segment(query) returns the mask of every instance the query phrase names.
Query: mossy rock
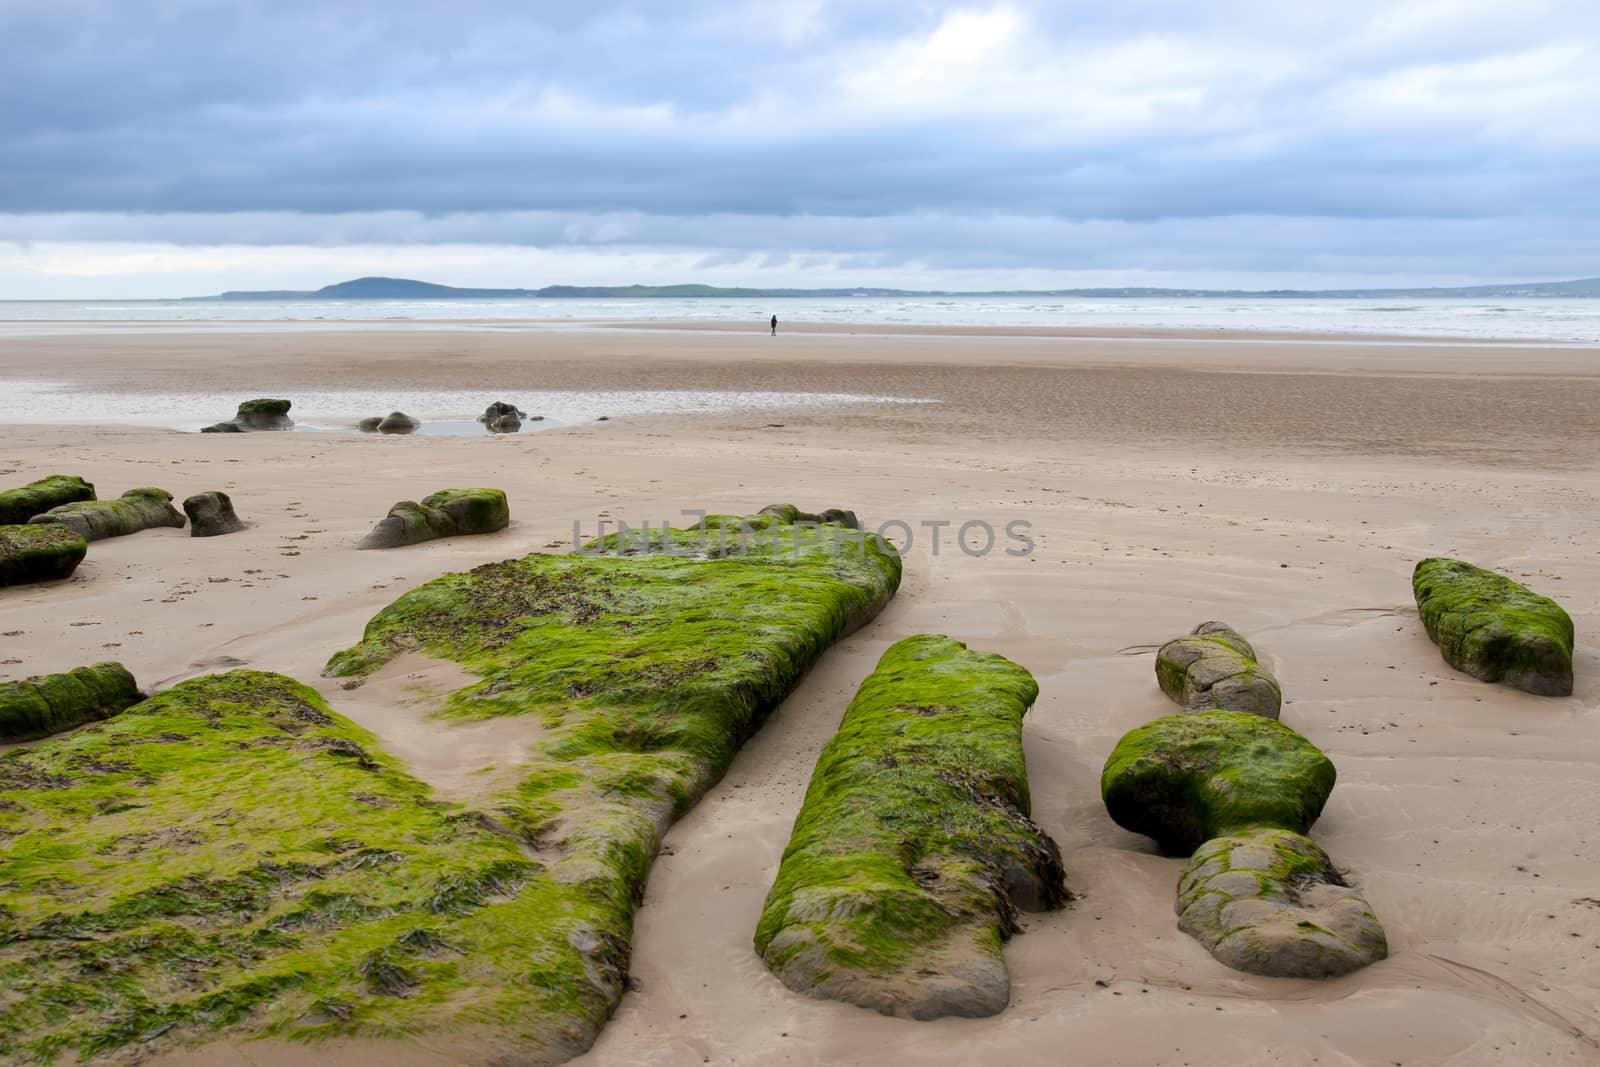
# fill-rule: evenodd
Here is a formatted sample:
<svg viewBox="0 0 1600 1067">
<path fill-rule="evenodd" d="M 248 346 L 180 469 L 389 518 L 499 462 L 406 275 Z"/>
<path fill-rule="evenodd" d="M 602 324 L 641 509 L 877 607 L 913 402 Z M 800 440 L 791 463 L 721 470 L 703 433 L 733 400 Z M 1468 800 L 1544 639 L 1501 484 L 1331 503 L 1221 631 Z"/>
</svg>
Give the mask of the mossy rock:
<svg viewBox="0 0 1600 1067">
<path fill-rule="evenodd" d="M 1180 881 L 1177 902 L 1180 929 L 1199 940 L 1220 962 L 1240 971 L 1275 977 L 1326 978 L 1345 974 L 1387 957 L 1386 933 L 1363 896 L 1344 881 L 1325 852 L 1308 838 L 1284 829 L 1258 828 L 1214 838 L 1195 851 Z"/>
<path fill-rule="evenodd" d="M 462 1063 L 559 1063 L 587 1045 L 612 1008 L 626 972 L 629 896 L 618 899 L 547 860 L 483 813 L 440 802 L 359 728 L 331 712 L 312 690 L 280 675 L 238 671 L 186 681 L 101 723 L 0 756 L 0 837 L 6 841 L 0 931 L 0 1063 L 143 1056 L 216 1040 L 362 1038 L 433 1041 L 456 1050 Z"/>
<path fill-rule="evenodd" d="M 1448 664 L 1480 680 L 1498 682 L 1538 695 L 1565 696 L 1572 693 L 1574 630 L 1571 618 L 1554 600 L 1535 593 L 1504 575 L 1458 560 L 1440 557 L 1419 561 L 1413 573 L 1413 591 L 1424 627 Z"/>
<path fill-rule="evenodd" d="M 838 524 L 847 529 L 856 530 L 860 529 L 859 520 L 853 511 L 845 509 L 827 509 L 818 513 L 807 513 L 792 504 L 779 504 L 762 509 L 761 514 L 775 517 L 785 523 L 822 524 Z"/>
<path fill-rule="evenodd" d="M 331 676 L 364 675 L 413 650 L 459 664 L 478 679 L 449 696 L 439 714 L 449 717 L 530 716 L 529 741 L 522 760 L 496 790 L 488 813 L 507 836 L 540 857 L 541 929 L 559 930 L 562 942 L 591 954 L 589 964 L 556 954 L 511 923 L 495 938 L 538 964 L 511 985 L 548 990 L 567 999 L 566 1014 L 532 1021 L 586 1046 L 622 994 L 632 916 L 663 834 L 724 772 L 738 749 L 836 639 L 875 616 L 898 588 L 902 564 L 892 548 L 874 537 L 834 538 L 828 530 L 793 528 L 766 517 L 711 516 L 703 525 L 655 537 L 649 550 L 607 539 L 568 555 L 532 555 L 442 577 L 404 594 L 369 621 L 361 644 L 333 656 L 324 672 Z M 724 536 L 726 551 L 706 552 L 707 539 Z"/>
<path fill-rule="evenodd" d="M 1189 635 L 1166 642 L 1158 651 L 1155 668 L 1160 689 L 1187 711 L 1224 710 L 1244 711 L 1277 720 L 1280 716 L 1282 697 L 1278 681 L 1260 664 L 1253 646 L 1236 631 L 1220 622 L 1210 621 L 1199 624 Z"/>
<path fill-rule="evenodd" d="M 1206 840 L 1243 828 L 1265 826 L 1305 833 L 1316 820 L 1336 780 L 1335 766 L 1314 744 L 1281 723 L 1247 712 L 1211 711 L 1166 716 L 1131 731 L 1120 740 L 1103 769 L 1101 789 L 1108 812 L 1121 827 L 1153 838 L 1165 853 L 1186 856 Z"/>
<path fill-rule="evenodd" d="M 245 431 L 278 430 L 291 429 L 295 423 L 287 416 L 292 404 L 288 399 L 260 398 L 241 402 L 232 421 L 238 428 Z"/>
<path fill-rule="evenodd" d="M 190 522 L 190 531 L 192 537 L 207 537 L 223 535 L 243 530 L 245 526 L 235 513 L 231 499 L 227 493 L 220 491 L 211 491 L 187 497 L 183 503 L 183 509 Z"/>
<path fill-rule="evenodd" d="M 505 528 L 510 522 L 507 498 L 503 490 L 488 488 L 443 489 L 420 502 L 400 501 L 389 512 L 356 547 L 364 549 L 394 548 L 445 537 L 492 533 Z"/>
<path fill-rule="evenodd" d="M 0 742 L 27 741 L 57 733 L 91 721 L 103 720 L 144 699 L 133 676 L 120 663 L 106 662 L 57 674 L 37 676 L 21 681 L 0 683 Z"/>
<path fill-rule="evenodd" d="M 832 741 L 823 749 L 755 935 L 757 952 L 790 989 L 916 1019 L 995 1015 L 1008 1003 L 1009 982 L 1000 946 L 1018 927 L 1016 910 L 1058 908 L 1068 899 L 1059 849 L 1029 817 L 1029 793 L 1021 739 L 1022 718 L 1039 691 L 1029 672 L 998 655 L 975 652 L 946 636 L 918 635 L 892 645 L 860 688 Z"/>
<path fill-rule="evenodd" d="M 24 524 L 34 517 L 60 505 L 96 499 L 94 486 L 79 476 L 53 475 L 18 488 L 0 492 L 0 525 L 15 525 Z"/>
<path fill-rule="evenodd" d="M 182 528 L 186 523 L 185 517 L 172 506 L 172 494 L 156 487 L 142 487 L 129 490 L 116 500 L 101 500 L 62 505 L 30 520 L 34 524 L 61 524 L 88 541 L 132 534 L 147 529 L 167 527 Z"/>
<path fill-rule="evenodd" d="M 63 579 L 70 576 L 86 556 L 87 541 L 72 529 L 58 524 L 0 525 L 0 586 L 5 586 Z"/>
</svg>

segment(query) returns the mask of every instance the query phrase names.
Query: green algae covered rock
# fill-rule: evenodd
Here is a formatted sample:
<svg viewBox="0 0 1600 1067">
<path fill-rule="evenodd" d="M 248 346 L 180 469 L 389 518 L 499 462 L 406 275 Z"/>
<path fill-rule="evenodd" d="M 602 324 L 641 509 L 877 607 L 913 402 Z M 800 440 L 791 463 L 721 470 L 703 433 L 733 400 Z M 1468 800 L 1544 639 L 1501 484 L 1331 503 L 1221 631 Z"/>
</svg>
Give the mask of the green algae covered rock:
<svg viewBox="0 0 1600 1067">
<path fill-rule="evenodd" d="M 1022 717 L 1039 692 L 1028 671 L 995 654 L 973 652 L 946 636 L 918 635 L 892 645 L 860 689 L 820 757 L 754 938 L 763 960 L 791 989 L 915 1019 L 996 1014 L 1009 1002 L 1009 981 L 1000 946 L 1018 927 L 1016 907 L 1037 910 L 1060 907 L 1068 898 L 1056 843 L 1029 819 L 1029 793 L 1021 741 Z"/>
<path fill-rule="evenodd" d="M 129 490 L 116 500 L 87 501 L 59 506 L 31 519 L 32 524 L 61 524 L 88 541 L 128 535 L 147 529 L 166 527 L 182 528 L 187 521 L 172 505 L 172 494 L 156 487 L 142 487 Z"/>
<path fill-rule="evenodd" d="M 442 489 L 419 502 L 405 501 L 397 503 L 357 546 L 363 549 L 378 549 L 404 546 L 444 537 L 492 533 L 509 526 L 509 510 L 505 492 L 490 488 Z"/>
<path fill-rule="evenodd" d="M 292 403 L 288 399 L 265 398 L 245 400 L 239 404 L 233 422 L 243 430 L 249 431 L 262 430 L 282 430 L 292 428 L 294 424 L 288 416 Z"/>
<path fill-rule="evenodd" d="M 1179 883 L 1177 903 L 1180 929 L 1199 940 L 1218 960 L 1237 970 L 1277 977 L 1325 978 L 1345 974 L 1387 957 L 1386 933 L 1364 898 L 1346 883 L 1325 852 L 1308 838 L 1284 829 L 1257 828 L 1215 838 L 1197 848 Z"/>
<path fill-rule="evenodd" d="M 448 718 L 527 717 L 526 754 L 485 807 L 497 826 L 541 860 L 533 881 L 546 904 L 537 938 L 510 925 L 499 938 L 539 963 L 536 980 L 570 999 L 559 1026 L 579 1046 L 588 1044 L 621 994 L 624 970 L 576 960 L 561 946 L 581 946 L 600 960 L 627 961 L 632 915 L 663 833 L 722 775 L 738 749 L 836 639 L 874 617 L 898 588 L 902 564 L 892 548 L 873 536 L 832 537 L 837 528 L 794 528 L 769 517 L 710 516 L 700 525 L 652 537 L 648 549 L 613 537 L 568 555 L 531 555 L 445 576 L 408 592 L 371 619 L 361 643 L 332 657 L 325 674 L 359 677 L 410 651 L 457 662 L 479 679 L 451 694 L 439 712 Z"/>
<path fill-rule="evenodd" d="M 441 1042 L 463 1063 L 553 1064 L 576 1053 L 604 1020 L 624 979 L 628 951 L 614 901 L 557 878 L 552 864 L 478 812 L 441 802 L 379 749 L 372 736 L 331 712 L 313 691 L 281 675 L 239 671 L 186 681 L 104 722 L 0 756 L 0 835 L 5 841 L 0 942 L 0 1063 L 145 1056 L 220 1039 L 366 1037 Z"/>
<path fill-rule="evenodd" d="M 1167 716 L 1131 731 L 1120 740 L 1104 767 L 1101 792 L 1112 819 L 1128 830 L 1151 837 L 1167 854 L 1188 855 L 1205 840 L 1245 827 L 1267 826 L 1306 832 L 1315 821 L 1335 783 L 1336 768 L 1318 748 L 1289 727 L 1255 714 L 1231 711 L 1211 711 Z"/>
<path fill-rule="evenodd" d="M 1279 683 L 1258 661 L 1254 647 L 1233 629 L 1220 622 L 1211 621 L 1199 624 L 1189 635 L 1169 641 L 1160 648 L 1156 660 L 1156 674 L 1161 690 L 1187 711 L 1226 710 L 1249 712 L 1272 719 L 1279 719 L 1282 699 Z"/>
<path fill-rule="evenodd" d="M 1413 573 L 1413 590 L 1424 627 L 1448 664 L 1480 680 L 1501 683 L 1539 695 L 1566 696 L 1572 692 L 1574 629 L 1570 616 L 1553 600 L 1540 595 L 1502 575 L 1459 560 L 1432 557 L 1418 563 Z"/>
<path fill-rule="evenodd" d="M 0 742 L 24 741 L 47 736 L 92 721 L 103 720 L 144 699 L 133 676 L 120 663 L 106 662 L 58 674 L 37 676 L 21 681 L 0 683 Z"/>
<path fill-rule="evenodd" d="M 67 527 L 56 524 L 0 525 L 0 587 L 67 578 L 73 573 L 88 551 L 86 539 Z"/>
<path fill-rule="evenodd" d="M 24 524 L 34 517 L 60 505 L 96 499 L 94 486 L 78 476 L 53 475 L 18 488 L 0 492 L 0 525 L 13 525 Z"/>
</svg>

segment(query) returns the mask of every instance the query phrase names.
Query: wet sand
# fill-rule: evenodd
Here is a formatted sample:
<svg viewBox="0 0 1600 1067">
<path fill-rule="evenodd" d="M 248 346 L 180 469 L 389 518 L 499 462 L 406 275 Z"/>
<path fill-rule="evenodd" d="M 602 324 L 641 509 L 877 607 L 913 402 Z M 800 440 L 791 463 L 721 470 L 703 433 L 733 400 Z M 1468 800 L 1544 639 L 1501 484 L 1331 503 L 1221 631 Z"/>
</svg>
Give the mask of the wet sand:
<svg viewBox="0 0 1600 1067">
<path fill-rule="evenodd" d="M 777 337 L 691 329 L 239 333 L 21 338 L 0 341 L 0 377 L 129 390 L 215 389 L 232 397 L 342 387 L 483 388 L 485 403 L 528 389 L 782 389 L 923 397 L 938 403 L 712 417 L 627 419 L 494 439 L 278 434 L 207 436 L 111 426 L 0 426 L 0 483 L 80 472 L 110 497 L 133 485 L 230 492 L 248 531 L 209 540 L 166 529 L 98 543 L 70 583 L 0 591 L 0 679 L 117 657 L 148 687 L 240 663 L 316 681 L 335 707 L 383 735 L 447 796 L 464 796 L 517 757 L 519 741 L 424 718 L 449 679 L 424 661 L 347 692 L 316 677 L 326 655 L 355 641 L 367 617 L 403 590 L 439 574 L 526 552 L 570 548 L 574 521 L 672 519 L 684 508 L 745 512 L 776 501 L 855 508 L 870 525 L 901 518 L 916 527 L 901 593 L 880 618 L 836 647 L 737 759 L 726 778 L 669 834 L 636 921 L 632 990 L 584 1064 L 766 1063 L 1433 1064 L 1600 1063 L 1600 762 L 1599 547 L 1592 531 L 1600 495 L 1600 353 L 1593 349 L 1166 338 L 840 333 L 790 326 Z M 818 752 L 859 682 L 893 640 L 940 631 L 1023 663 L 1042 685 L 1025 736 L 1036 818 L 1060 843 L 1077 903 L 1029 924 L 1007 948 L 1014 1002 L 995 1019 L 911 1023 L 793 995 L 763 969 L 749 940 Z M 1361 888 L 1389 930 L 1392 959 L 1346 978 L 1321 983 L 1261 979 L 1226 970 L 1175 927 L 1173 891 L 1181 864 L 1110 823 L 1098 798 L 1099 767 L 1122 732 L 1171 709 L 1154 685 L 1151 647 L 1209 617 L 1229 621 L 1254 641 L 1285 686 L 1284 719 L 1331 755 L 1341 779 L 1314 834 Z M 1564 601 L 1580 633 L 1573 698 L 1543 699 L 1476 682 L 1447 668 L 1421 630 L 1409 593 L 1411 565 L 1439 553 L 1502 569 Z M 351 547 L 395 500 L 474 483 L 507 489 L 514 525 L 498 534 L 373 553 Z M 945 537 L 936 557 L 921 520 L 1029 522 L 1033 556 L 965 555 Z M 181 1062 L 285 1064 L 296 1052 L 249 1043 Z"/>
</svg>

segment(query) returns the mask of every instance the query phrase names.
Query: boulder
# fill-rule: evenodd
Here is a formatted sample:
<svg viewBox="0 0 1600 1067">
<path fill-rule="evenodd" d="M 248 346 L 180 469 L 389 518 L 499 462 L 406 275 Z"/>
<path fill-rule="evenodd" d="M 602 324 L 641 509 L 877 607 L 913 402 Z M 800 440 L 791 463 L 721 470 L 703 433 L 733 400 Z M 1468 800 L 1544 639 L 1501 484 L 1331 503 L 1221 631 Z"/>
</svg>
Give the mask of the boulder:
<svg viewBox="0 0 1600 1067">
<path fill-rule="evenodd" d="M 392 548 L 450 536 L 492 533 L 509 525 L 508 503 L 504 491 L 489 488 L 444 489 L 418 502 L 400 501 L 388 513 L 356 547 L 364 549 Z"/>
<path fill-rule="evenodd" d="M 852 510 L 840 509 L 827 509 L 819 513 L 805 513 L 792 504 L 767 505 L 758 514 L 772 516 L 785 523 L 815 524 L 819 525 L 836 523 L 847 529 L 858 530 L 860 526 L 856 515 Z"/>
<path fill-rule="evenodd" d="M 1322 978 L 1348 974 L 1388 956 L 1385 931 L 1363 896 L 1347 884 L 1324 851 L 1303 835 L 1277 828 L 1256 828 L 1215 838 L 1197 848 L 1178 885 L 1179 928 L 1202 943 L 1219 961 L 1239 971 L 1275 977 Z"/>
<path fill-rule="evenodd" d="M 420 421 L 401 412 L 394 411 L 380 420 L 375 427 L 378 432 L 386 434 L 409 434 L 415 432 L 421 425 Z"/>
<path fill-rule="evenodd" d="M 1167 716 L 1130 731 L 1121 739 L 1102 770 L 1102 797 L 1113 820 L 1128 830 L 1150 837 L 1168 854 L 1186 856 L 1206 840 L 1242 828 L 1265 825 L 1304 833 L 1315 822 L 1336 780 L 1335 766 L 1315 745 L 1284 724 L 1253 714 L 1233 711 L 1208 711 Z"/>
<path fill-rule="evenodd" d="M 1279 719 L 1282 697 L 1278 681 L 1258 663 L 1255 650 L 1241 635 L 1221 622 L 1203 622 L 1186 636 L 1169 641 L 1159 649 L 1155 667 L 1158 683 L 1164 692 L 1187 711 L 1228 710 L 1248 712 L 1272 719 Z"/>
<path fill-rule="evenodd" d="M 476 420 L 491 426 L 497 421 L 509 415 L 519 420 L 528 418 L 527 414 L 512 403 L 496 401 L 490 404 Z"/>
<path fill-rule="evenodd" d="M 243 431 L 282 430 L 291 429 L 295 423 L 287 416 L 293 402 L 285 399 L 260 398 L 241 402 L 233 421 Z"/>
<path fill-rule="evenodd" d="M 192 495 L 183 502 L 183 509 L 189 520 L 191 537 L 207 537 L 233 533 L 244 529 L 244 524 L 237 518 L 229 495 L 219 490 Z"/>
<path fill-rule="evenodd" d="M 0 525 L 26 524 L 31 518 L 59 505 L 96 499 L 94 486 L 78 476 L 53 475 L 18 488 L 0 492 Z"/>
<path fill-rule="evenodd" d="M 0 586 L 5 586 L 60 579 L 70 576 L 86 555 L 87 545 L 85 538 L 66 526 L 58 524 L 0 525 Z"/>
<path fill-rule="evenodd" d="M 116 500 L 89 501 L 59 506 L 31 519 L 31 523 L 64 525 L 88 541 L 131 534 L 146 529 L 162 527 L 182 528 L 187 521 L 172 505 L 172 494 L 156 487 L 143 487 L 129 490 Z"/>
<path fill-rule="evenodd" d="M 1498 682 L 1538 695 L 1563 696 L 1572 694 L 1574 630 L 1571 618 L 1553 599 L 1537 594 L 1501 574 L 1452 558 L 1429 558 L 1418 563 L 1413 573 L 1413 591 L 1424 627 L 1448 664 L 1480 680 Z"/>
<path fill-rule="evenodd" d="M 120 663 L 106 662 L 58 674 L 37 676 L 21 681 L 0 684 L 0 742 L 27 741 L 47 736 L 87 722 L 105 719 L 144 699 L 132 675 Z"/>
<path fill-rule="evenodd" d="M 1029 817 L 1030 799 L 1022 746 L 1022 718 L 1039 691 L 1029 672 L 996 654 L 975 652 L 946 636 L 918 634 L 892 645 L 857 693 L 835 735 L 821 753 L 755 936 L 756 949 L 773 972 L 792 990 L 914 1019 L 995 1015 L 1009 1003 L 1009 982 L 1000 944 L 1018 930 L 1017 911 L 1061 908 L 1068 899 L 1059 847 Z"/>
</svg>

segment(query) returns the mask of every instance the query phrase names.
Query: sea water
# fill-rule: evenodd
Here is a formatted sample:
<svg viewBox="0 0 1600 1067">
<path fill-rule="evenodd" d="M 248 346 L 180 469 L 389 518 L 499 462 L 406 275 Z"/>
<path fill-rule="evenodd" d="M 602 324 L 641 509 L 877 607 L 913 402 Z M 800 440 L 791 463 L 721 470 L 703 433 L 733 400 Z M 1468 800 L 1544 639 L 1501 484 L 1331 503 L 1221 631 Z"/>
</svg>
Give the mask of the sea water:
<svg viewBox="0 0 1600 1067">
<path fill-rule="evenodd" d="M 1371 334 L 1488 340 L 1600 343 L 1600 300 L 1576 298 L 1434 299 L 1412 298 L 1352 299 L 1327 298 L 1173 297 L 1120 298 L 856 296 L 827 298 L 561 299 L 198 301 L 0 301 L 0 336 L 31 336 L 114 331 L 159 332 L 170 329 L 232 331 L 380 328 L 449 327 L 467 330 L 517 331 L 613 322 L 672 322 L 741 323 L 762 331 L 773 313 L 784 321 L 878 326 L 1049 327 L 1069 329 L 1132 328 L 1249 332 Z"/>
</svg>

